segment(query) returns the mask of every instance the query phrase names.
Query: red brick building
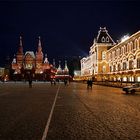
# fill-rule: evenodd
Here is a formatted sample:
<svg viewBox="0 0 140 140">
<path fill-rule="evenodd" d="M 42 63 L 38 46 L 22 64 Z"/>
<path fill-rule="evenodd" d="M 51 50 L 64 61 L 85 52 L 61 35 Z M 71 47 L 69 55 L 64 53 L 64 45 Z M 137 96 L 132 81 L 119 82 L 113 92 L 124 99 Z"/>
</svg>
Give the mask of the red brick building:
<svg viewBox="0 0 140 140">
<path fill-rule="evenodd" d="M 23 48 L 22 37 L 20 37 L 20 40 L 18 49 L 17 53 L 14 57 L 12 62 L 13 78 L 13 79 L 15 78 L 16 80 L 27 79 L 29 75 L 30 77 L 31 75 L 34 80 L 50 80 L 50 78 L 55 76 L 56 70 L 54 66 L 53 68 L 53 65 L 49 63 L 47 56 L 47 54 L 45 54 L 45 58 L 43 52 L 42 53 L 42 48 L 40 36 L 38 39 L 38 44 L 36 53 L 35 53 L 32 51 L 26 51 L 24 54 Z"/>
</svg>

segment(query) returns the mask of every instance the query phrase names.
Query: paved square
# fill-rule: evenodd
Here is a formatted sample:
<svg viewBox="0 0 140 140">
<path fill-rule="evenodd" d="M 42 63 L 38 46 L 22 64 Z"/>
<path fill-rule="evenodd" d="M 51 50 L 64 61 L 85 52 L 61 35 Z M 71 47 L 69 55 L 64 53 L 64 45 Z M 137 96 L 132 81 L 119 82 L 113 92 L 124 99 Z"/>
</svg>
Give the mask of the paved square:
<svg viewBox="0 0 140 140">
<path fill-rule="evenodd" d="M 47 125 L 51 110 L 52 112 L 48 129 L 47 134 L 45 134 L 46 140 L 100 140 L 108 140 L 112 139 L 117 140 L 139 140 L 140 138 L 140 94 L 132 95 L 123 95 L 121 89 L 94 85 L 92 90 L 87 90 L 85 84 L 81 83 L 71 83 L 67 86 L 64 86 L 64 83 L 57 83 L 56 86 L 44 82 L 36 83 L 34 81 L 32 89 L 28 87 L 28 83 L 22 83 L 0 83 L 0 140 L 42 140 L 46 125 Z M 53 104 L 56 98 L 53 111 L 52 108 Z"/>
</svg>

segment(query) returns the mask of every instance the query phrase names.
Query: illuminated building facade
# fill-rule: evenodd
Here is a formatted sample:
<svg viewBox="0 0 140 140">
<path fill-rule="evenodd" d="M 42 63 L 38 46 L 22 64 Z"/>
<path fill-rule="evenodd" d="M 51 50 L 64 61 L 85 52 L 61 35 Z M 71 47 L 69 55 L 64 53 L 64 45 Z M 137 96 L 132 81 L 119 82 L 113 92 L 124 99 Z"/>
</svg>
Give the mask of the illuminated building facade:
<svg viewBox="0 0 140 140">
<path fill-rule="evenodd" d="M 114 81 L 129 82 L 133 82 L 140 81 L 140 30 L 136 33 L 129 37 L 128 36 L 124 38 L 120 42 L 116 44 L 108 33 L 108 31 L 104 28 L 100 28 L 99 32 L 98 33 L 97 38 L 95 38 L 92 46 L 90 47 L 89 56 L 81 59 L 81 79 L 85 80 L 90 77 L 95 78 L 95 80 L 100 81 Z"/>
<path fill-rule="evenodd" d="M 59 65 L 56 72 L 55 78 L 58 79 L 62 80 L 66 79 L 70 79 L 69 70 L 67 65 L 67 61 L 65 61 L 65 65 L 63 70 L 61 67 L 61 61 L 59 61 Z"/>
<path fill-rule="evenodd" d="M 116 45 L 107 51 L 107 56 L 108 56 L 107 60 L 109 65 L 109 80 L 114 81 L 131 82 L 140 82 L 140 31 L 137 32 L 129 37 L 128 36 L 122 39 L 121 42 Z"/>
<path fill-rule="evenodd" d="M 47 55 L 46 54 L 44 58 L 44 55 L 42 51 L 42 48 L 40 36 L 38 40 L 37 52 L 35 53 L 32 51 L 25 51 L 27 52 L 23 53 L 22 37 L 20 37 L 20 41 L 19 46 L 17 53 L 14 57 L 12 63 L 13 77 L 17 79 L 16 80 L 26 79 L 30 76 L 34 77 L 33 78 L 33 79 L 40 80 L 48 80 L 55 75 L 56 69 L 50 64 L 48 60 Z"/>
</svg>

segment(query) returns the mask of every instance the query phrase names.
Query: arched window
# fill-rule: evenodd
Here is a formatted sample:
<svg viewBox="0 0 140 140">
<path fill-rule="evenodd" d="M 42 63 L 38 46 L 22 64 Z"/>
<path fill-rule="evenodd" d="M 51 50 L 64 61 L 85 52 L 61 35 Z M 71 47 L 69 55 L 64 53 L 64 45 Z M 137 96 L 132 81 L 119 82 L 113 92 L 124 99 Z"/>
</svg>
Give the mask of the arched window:
<svg viewBox="0 0 140 140">
<path fill-rule="evenodd" d="M 116 70 L 116 65 L 113 65 L 113 72 L 117 71 Z"/>
<path fill-rule="evenodd" d="M 126 53 L 126 46 L 124 44 L 124 53 Z"/>
<path fill-rule="evenodd" d="M 122 46 L 121 51 L 122 56 L 124 52 L 124 48 Z"/>
<path fill-rule="evenodd" d="M 139 44 L 140 45 L 139 41 L 137 39 L 137 49 L 139 49 L 140 48 Z"/>
<path fill-rule="evenodd" d="M 119 63 L 118 65 L 118 71 L 122 70 L 121 69 L 121 65 Z"/>
<path fill-rule="evenodd" d="M 129 63 L 129 68 L 130 70 L 133 69 L 133 60 L 130 60 Z"/>
<path fill-rule="evenodd" d="M 119 48 L 119 53 L 121 56 L 121 48 Z"/>
<path fill-rule="evenodd" d="M 134 49 L 137 49 L 137 39 L 135 39 L 134 44 Z"/>
<path fill-rule="evenodd" d="M 110 72 L 112 72 L 112 66 L 110 66 Z"/>
<path fill-rule="evenodd" d="M 140 68 L 140 58 L 137 58 L 137 68 Z"/>
<path fill-rule="evenodd" d="M 101 40 L 102 42 L 106 42 L 105 41 L 104 35 Z"/>
<path fill-rule="evenodd" d="M 102 53 L 102 60 L 105 60 L 106 56 L 106 52 L 104 50 Z"/>
<path fill-rule="evenodd" d="M 105 64 L 102 68 L 103 73 L 107 72 L 106 71 L 106 67 Z"/>
<path fill-rule="evenodd" d="M 123 62 L 123 70 L 126 70 L 127 68 L 126 62 Z"/>
<path fill-rule="evenodd" d="M 131 48 L 131 52 L 134 48 L 133 42 L 130 43 Z"/>
<path fill-rule="evenodd" d="M 128 42 L 127 47 L 127 51 L 129 52 L 130 51 L 129 44 Z"/>
<path fill-rule="evenodd" d="M 131 52 L 131 45 L 132 44 L 128 43 L 129 48 L 129 52 Z"/>
<path fill-rule="evenodd" d="M 107 36 L 106 38 L 106 42 L 109 42 L 109 38 Z"/>
</svg>

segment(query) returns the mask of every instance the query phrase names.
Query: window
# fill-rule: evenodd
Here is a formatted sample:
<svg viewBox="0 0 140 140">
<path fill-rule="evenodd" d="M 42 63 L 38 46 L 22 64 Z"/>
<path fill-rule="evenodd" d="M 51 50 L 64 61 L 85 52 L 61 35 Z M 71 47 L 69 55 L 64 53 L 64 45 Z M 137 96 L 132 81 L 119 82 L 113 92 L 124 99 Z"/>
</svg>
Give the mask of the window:
<svg viewBox="0 0 140 140">
<path fill-rule="evenodd" d="M 104 50 L 102 53 L 102 60 L 105 60 L 106 56 L 106 52 Z"/>
<path fill-rule="evenodd" d="M 103 66 L 102 70 L 104 74 L 106 71 L 106 66 Z"/>
<path fill-rule="evenodd" d="M 106 42 L 109 42 L 109 38 L 107 36 L 106 38 Z"/>
<path fill-rule="evenodd" d="M 105 42 L 105 38 L 103 37 L 102 36 L 101 42 Z"/>
<path fill-rule="evenodd" d="M 116 70 L 116 66 L 114 64 L 113 66 L 113 72 L 117 71 Z"/>
<path fill-rule="evenodd" d="M 123 62 L 123 70 L 126 70 L 127 67 L 126 62 Z"/>
<path fill-rule="evenodd" d="M 118 65 L 118 71 L 122 70 L 121 69 L 121 65 L 119 63 Z"/>
<path fill-rule="evenodd" d="M 129 63 L 129 68 L 130 70 L 133 69 L 133 60 L 130 60 Z"/>
<path fill-rule="evenodd" d="M 140 68 L 140 58 L 137 58 L 137 68 Z"/>
<path fill-rule="evenodd" d="M 112 67 L 110 65 L 110 72 L 112 72 Z"/>
</svg>

